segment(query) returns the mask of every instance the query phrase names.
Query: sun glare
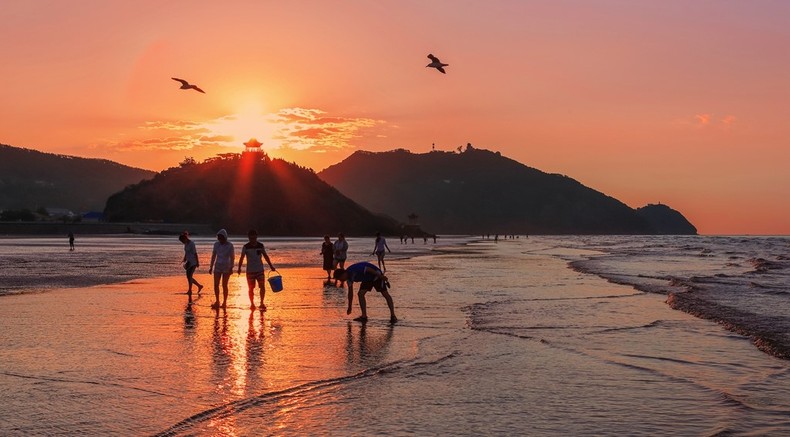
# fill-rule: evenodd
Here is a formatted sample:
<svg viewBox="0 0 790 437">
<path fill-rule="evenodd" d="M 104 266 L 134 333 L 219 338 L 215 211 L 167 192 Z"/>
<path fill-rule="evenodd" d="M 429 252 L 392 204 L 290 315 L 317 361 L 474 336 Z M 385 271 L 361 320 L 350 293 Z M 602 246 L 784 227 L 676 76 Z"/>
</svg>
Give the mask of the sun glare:
<svg viewBox="0 0 790 437">
<path fill-rule="evenodd" d="M 280 141 L 276 140 L 277 126 L 274 125 L 264 110 L 263 105 L 255 102 L 248 102 L 242 105 L 232 114 L 220 118 L 210 123 L 207 127 L 211 131 L 211 135 L 226 138 L 225 141 L 229 146 L 239 147 L 245 141 L 251 138 L 256 138 L 264 144 L 264 149 L 272 149 L 280 146 Z"/>
</svg>

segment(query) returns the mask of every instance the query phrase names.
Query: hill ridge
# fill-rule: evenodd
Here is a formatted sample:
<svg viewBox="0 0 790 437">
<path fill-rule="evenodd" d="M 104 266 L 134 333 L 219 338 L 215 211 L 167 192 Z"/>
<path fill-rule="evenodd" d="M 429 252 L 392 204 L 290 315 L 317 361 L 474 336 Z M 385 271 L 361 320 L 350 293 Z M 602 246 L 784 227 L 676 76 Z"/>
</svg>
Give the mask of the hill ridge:
<svg viewBox="0 0 790 437">
<path fill-rule="evenodd" d="M 639 234 L 666 233 L 661 220 L 655 220 L 648 214 L 641 214 L 616 198 L 586 186 L 566 175 L 547 173 L 490 150 L 475 148 L 470 145 L 462 152 L 433 151 L 424 153 L 413 153 L 403 149 L 380 152 L 357 151 L 343 161 L 320 172 L 319 176 L 365 207 L 399 218 L 405 218 L 406 214 L 415 213 L 425 228 L 440 233 L 460 233 L 471 234 L 492 233 L 599 234 Z"/>
</svg>

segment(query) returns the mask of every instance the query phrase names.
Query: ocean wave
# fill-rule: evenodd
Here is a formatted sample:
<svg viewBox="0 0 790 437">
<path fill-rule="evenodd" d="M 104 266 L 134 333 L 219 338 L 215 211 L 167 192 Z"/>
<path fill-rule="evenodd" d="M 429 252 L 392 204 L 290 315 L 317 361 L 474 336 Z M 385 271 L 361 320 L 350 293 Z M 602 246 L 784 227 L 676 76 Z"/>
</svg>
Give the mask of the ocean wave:
<svg viewBox="0 0 790 437">
<path fill-rule="evenodd" d="M 746 261 L 752 264 L 754 269 L 753 271 L 757 273 L 765 273 L 772 270 L 780 270 L 785 268 L 786 266 L 782 263 L 767 260 L 763 258 L 751 258 Z"/>
<path fill-rule="evenodd" d="M 714 321 L 734 332 L 751 338 L 753 343 L 762 351 L 782 359 L 790 359 L 790 336 L 786 330 L 787 326 L 787 319 L 771 319 L 736 308 L 716 303 L 710 299 L 706 299 L 690 292 L 688 293 L 670 293 L 667 300 L 667 304 L 674 309 L 681 310 L 700 318 Z"/>
</svg>

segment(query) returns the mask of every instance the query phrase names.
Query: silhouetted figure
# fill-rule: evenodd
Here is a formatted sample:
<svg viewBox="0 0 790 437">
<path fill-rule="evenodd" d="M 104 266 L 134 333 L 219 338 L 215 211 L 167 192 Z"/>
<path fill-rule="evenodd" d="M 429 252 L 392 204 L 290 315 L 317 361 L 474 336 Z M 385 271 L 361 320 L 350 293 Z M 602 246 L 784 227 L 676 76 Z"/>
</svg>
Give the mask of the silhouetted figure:
<svg viewBox="0 0 790 437">
<path fill-rule="evenodd" d="M 391 251 L 386 243 L 386 239 L 377 231 L 375 240 L 373 253 L 377 256 L 379 270 L 380 268 L 384 272 L 386 272 L 386 267 L 384 262 L 385 250 L 391 252 Z"/>
<path fill-rule="evenodd" d="M 347 258 L 348 244 L 345 238 L 343 233 L 340 233 L 337 240 L 334 242 L 333 249 L 333 257 L 334 268 L 338 268 L 343 269 Z M 341 287 L 343 286 L 343 282 L 341 280 Z M 337 286 L 337 280 L 335 284 Z"/>
<path fill-rule="evenodd" d="M 427 244 L 428 236 L 426 235 L 423 236 L 424 244 Z"/>
<path fill-rule="evenodd" d="M 262 312 L 267 310 L 264 300 L 266 291 L 264 269 L 262 258 L 266 261 L 272 271 L 276 271 L 269 258 L 262 243 L 257 241 L 257 231 L 253 229 L 248 231 L 248 242 L 242 248 L 238 266 L 237 273 L 240 275 L 243 262 L 247 258 L 246 276 L 248 287 L 248 293 L 250 301 L 250 309 L 255 310 L 254 299 L 254 292 L 256 281 L 260 290 L 260 308 Z"/>
<path fill-rule="evenodd" d="M 75 243 L 75 237 L 73 233 L 74 232 L 69 231 L 68 235 L 69 243 L 69 249 L 70 251 L 74 251 L 75 250 L 75 246 L 74 241 Z"/>
<path fill-rule="evenodd" d="M 351 265 L 348 269 L 336 269 L 333 276 L 336 280 L 347 281 L 348 285 L 348 301 L 347 314 L 351 314 L 352 310 L 353 296 L 353 282 L 360 282 L 360 287 L 358 292 L 359 304 L 362 315 L 354 319 L 356 321 L 367 322 L 366 301 L 365 296 L 367 292 L 375 288 L 375 290 L 383 295 L 390 311 L 390 322 L 394 323 L 398 321 L 394 311 L 394 304 L 392 298 L 387 290 L 390 286 L 387 278 L 380 269 L 370 263 L 364 262 Z"/>
<path fill-rule="evenodd" d="M 330 239 L 329 235 L 325 235 L 322 245 L 320 254 L 323 256 L 323 262 L 322 267 L 327 273 L 327 283 L 331 282 L 331 274 L 334 267 L 334 248 L 333 244 Z"/>
<path fill-rule="evenodd" d="M 195 85 L 190 84 L 185 80 L 174 77 L 170 78 L 181 83 L 181 85 L 180 89 L 184 89 L 186 90 L 193 89 L 201 93 L 205 93 L 204 91 Z"/>
<path fill-rule="evenodd" d="M 217 242 L 214 243 L 210 264 L 209 273 L 214 275 L 214 287 L 215 301 L 212 305 L 212 308 L 216 309 L 221 307 L 226 309 L 228 293 L 228 282 L 235 263 L 235 253 L 233 244 L 228 241 L 228 235 L 226 229 L 221 229 L 217 234 Z M 219 302 L 219 292 L 220 280 L 222 281 L 223 297 L 223 301 L 221 306 Z"/>
<path fill-rule="evenodd" d="M 414 236 L 411 236 L 411 243 L 414 244 Z"/>
<path fill-rule="evenodd" d="M 497 242 L 498 242 L 498 234 L 496 234 L 494 238 L 494 241 Z"/>
<path fill-rule="evenodd" d="M 189 301 L 191 302 L 192 296 L 192 288 L 193 284 L 197 286 L 199 294 L 203 287 L 204 286 L 194 279 L 194 273 L 199 266 L 199 259 L 195 243 L 188 238 L 188 233 L 186 231 L 179 236 L 179 241 L 183 243 L 184 247 L 184 256 L 182 260 L 183 267 L 186 272 L 186 276 L 188 283 L 188 289 L 187 293 L 189 297 Z"/>
<path fill-rule="evenodd" d="M 449 66 L 449 64 L 445 64 L 441 62 L 438 58 L 431 54 L 427 56 L 432 62 L 425 66 L 427 67 L 434 68 L 441 72 L 441 73 L 446 74 L 446 72 L 443 67 L 448 66 Z"/>
</svg>

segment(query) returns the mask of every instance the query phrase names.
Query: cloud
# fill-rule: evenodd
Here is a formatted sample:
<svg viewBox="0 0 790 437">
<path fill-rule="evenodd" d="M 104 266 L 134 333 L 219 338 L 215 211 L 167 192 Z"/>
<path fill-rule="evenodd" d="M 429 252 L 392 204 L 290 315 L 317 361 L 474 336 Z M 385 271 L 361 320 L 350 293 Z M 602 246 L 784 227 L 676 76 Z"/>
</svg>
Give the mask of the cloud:
<svg viewBox="0 0 790 437">
<path fill-rule="evenodd" d="M 344 117 L 328 115 L 324 110 L 296 107 L 282 109 L 274 113 L 264 114 L 230 114 L 204 121 L 168 120 L 160 120 L 148 121 L 139 126 L 138 132 L 130 135 L 123 140 L 107 141 L 106 145 L 118 151 L 151 151 L 155 150 L 170 151 L 188 150 L 201 146 L 233 147 L 241 150 L 241 141 L 253 136 L 264 142 L 265 148 L 274 149 L 309 151 L 324 153 L 333 150 L 341 150 L 356 147 L 352 144 L 364 134 L 379 138 L 383 136 L 380 132 L 366 132 L 386 123 L 382 120 L 367 118 Z"/>
<path fill-rule="evenodd" d="M 721 119 L 721 123 L 728 127 L 733 125 L 737 120 L 738 119 L 734 116 L 732 115 L 728 115 Z"/>
<path fill-rule="evenodd" d="M 273 138 L 279 139 L 282 145 L 297 149 L 324 150 L 334 148 L 346 148 L 350 146 L 354 139 L 362 137 L 361 131 L 385 124 L 384 120 L 378 120 L 367 118 L 356 118 L 329 116 L 324 116 L 325 112 L 318 109 L 294 108 L 288 108 L 277 112 L 271 119 L 278 128 Z"/>
<path fill-rule="evenodd" d="M 146 121 L 142 127 L 141 125 L 139 129 L 150 130 L 185 131 L 191 131 L 208 132 L 208 130 L 202 123 L 190 121 L 177 120 L 177 121 Z"/>
<path fill-rule="evenodd" d="M 236 139 L 232 136 L 224 135 L 217 135 L 213 136 L 201 136 L 199 139 L 200 142 L 225 143 L 234 141 Z"/>
<path fill-rule="evenodd" d="M 696 115 L 695 116 L 695 120 L 696 118 L 698 124 L 704 126 L 709 124 L 711 118 L 711 114 L 698 114 Z"/>
</svg>

